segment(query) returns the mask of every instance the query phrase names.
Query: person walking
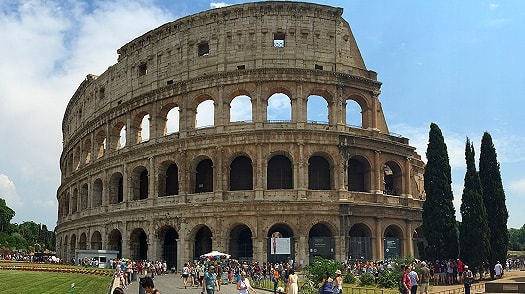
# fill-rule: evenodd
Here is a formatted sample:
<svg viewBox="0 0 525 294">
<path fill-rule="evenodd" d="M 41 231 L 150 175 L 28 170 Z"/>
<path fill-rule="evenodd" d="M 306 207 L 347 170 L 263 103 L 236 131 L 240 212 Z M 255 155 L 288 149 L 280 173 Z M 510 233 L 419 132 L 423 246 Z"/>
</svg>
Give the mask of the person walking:
<svg viewBox="0 0 525 294">
<path fill-rule="evenodd" d="M 325 294 L 332 294 L 333 292 L 334 285 L 334 281 L 331 277 L 331 273 L 327 272 L 325 273 L 325 277 L 322 282 L 322 293 Z"/>
<path fill-rule="evenodd" d="M 343 286 L 343 279 L 341 275 L 342 274 L 340 270 L 336 270 L 335 274 L 336 274 L 334 289 L 333 293 L 336 294 L 342 294 Z"/>
<path fill-rule="evenodd" d="M 503 268 L 500 262 L 501 261 L 497 261 L 497 263 L 494 268 L 495 274 L 497 279 L 501 278 L 503 274 Z"/>
<path fill-rule="evenodd" d="M 298 294 L 298 277 L 293 268 L 289 270 L 288 284 L 289 282 L 288 289 L 288 294 Z"/>
<path fill-rule="evenodd" d="M 473 283 L 474 277 L 472 271 L 470 271 L 467 265 L 464 265 L 463 268 L 464 268 L 463 273 L 462 279 L 464 284 L 465 294 L 470 294 L 471 284 Z"/>
<path fill-rule="evenodd" d="M 421 265 L 419 276 L 420 286 L 419 284 L 420 294 L 428 294 L 429 289 L 429 285 L 431 277 L 430 270 L 427 266 L 426 262 L 422 261 L 420 265 Z"/>
<path fill-rule="evenodd" d="M 212 294 L 216 293 L 215 292 L 215 291 L 219 292 L 220 290 L 220 284 L 217 279 L 217 275 L 215 272 L 215 266 L 211 265 L 210 267 L 209 265 L 208 271 L 205 272 L 203 276 L 203 293 Z"/>
<path fill-rule="evenodd" d="M 153 278 L 147 276 L 142 279 L 141 284 L 140 286 L 149 294 L 161 294 L 161 292 L 159 290 L 155 289 L 154 285 Z"/>
<path fill-rule="evenodd" d="M 237 286 L 236 289 L 237 289 L 239 294 L 249 294 L 249 291 L 251 291 L 256 294 L 256 290 L 252 288 L 248 279 L 247 276 L 246 272 L 242 271 L 241 274 L 241 279 L 237 282 Z"/>
</svg>

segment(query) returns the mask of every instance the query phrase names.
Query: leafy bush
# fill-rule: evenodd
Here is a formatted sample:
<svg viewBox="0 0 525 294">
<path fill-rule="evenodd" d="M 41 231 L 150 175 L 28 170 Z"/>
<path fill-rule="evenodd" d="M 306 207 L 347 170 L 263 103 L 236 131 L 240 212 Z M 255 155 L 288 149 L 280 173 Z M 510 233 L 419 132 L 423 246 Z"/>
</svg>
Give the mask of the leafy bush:
<svg viewBox="0 0 525 294">
<path fill-rule="evenodd" d="M 402 272 L 398 270 L 394 269 L 390 270 L 385 270 L 379 274 L 378 281 L 378 285 L 383 288 L 394 288 L 398 286 L 399 282 L 401 279 Z"/>
<path fill-rule="evenodd" d="M 346 284 L 354 284 L 356 281 L 357 280 L 355 276 L 350 272 L 346 272 L 344 276 L 343 277 L 343 282 Z"/>
<path fill-rule="evenodd" d="M 375 277 L 373 274 L 369 273 L 362 273 L 359 278 L 361 287 L 362 286 L 371 285 L 375 284 Z"/>
<path fill-rule="evenodd" d="M 325 273 L 327 272 L 331 273 L 332 277 L 335 277 L 335 271 L 343 268 L 343 264 L 337 260 L 327 259 L 321 258 L 323 257 L 316 256 L 315 261 L 306 266 L 307 274 L 306 273 L 307 278 L 311 280 L 315 283 L 319 283 L 326 277 Z"/>
</svg>

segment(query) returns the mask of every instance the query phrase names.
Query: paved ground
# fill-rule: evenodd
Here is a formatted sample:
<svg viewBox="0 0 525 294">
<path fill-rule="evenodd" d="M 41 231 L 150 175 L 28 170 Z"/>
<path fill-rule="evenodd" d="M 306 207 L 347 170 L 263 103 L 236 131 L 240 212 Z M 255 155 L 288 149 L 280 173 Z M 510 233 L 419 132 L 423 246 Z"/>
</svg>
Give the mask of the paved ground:
<svg viewBox="0 0 525 294">
<path fill-rule="evenodd" d="M 185 290 L 179 274 L 169 274 L 167 275 L 156 276 L 154 280 L 155 287 L 163 294 L 200 294 L 202 290 L 200 287 L 188 287 Z M 511 271 L 505 273 L 504 277 L 496 282 L 525 282 L 525 271 Z M 447 294 L 458 293 L 462 293 L 463 287 L 462 285 L 451 285 L 449 286 L 432 286 L 430 293 L 442 293 Z M 237 294 L 234 283 L 229 285 L 222 285 L 221 290 L 218 294 Z M 125 291 L 126 294 L 139 294 L 139 284 L 137 280 L 131 284 Z M 472 294 L 484 292 L 484 281 L 473 283 Z M 115 288 L 119 284 L 115 283 Z"/>
</svg>

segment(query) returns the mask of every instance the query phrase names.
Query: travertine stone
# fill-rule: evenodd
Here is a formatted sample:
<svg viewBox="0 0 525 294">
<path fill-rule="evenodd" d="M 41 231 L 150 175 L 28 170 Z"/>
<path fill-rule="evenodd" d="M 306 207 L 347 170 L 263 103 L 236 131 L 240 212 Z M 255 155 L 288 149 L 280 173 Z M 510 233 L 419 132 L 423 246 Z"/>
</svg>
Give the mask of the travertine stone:
<svg viewBox="0 0 525 294">
<path fill-rule="evenodd" d="M 99 76 L 88 75 L 71 98 L 63 117 L 63 150 L 60 162 L 62 177 L 58 193 L 57 255 L 70 261 L 76 249 L 100 249 L 119 250 L 124 257 L 168 260 L 169 265 L 180 269 L 183 263 L 209 250 L 225 251 L 238 258 L 252 259 L 261 262 L 288 259 L 305 263 L 317 253 L 309 243 L 316 236 L 330 239 L 325 256 L 342 260 L 349 258 L 381 259 L 389 255 L 384 238 L 395 238 L 400 255 L 417 255 L 415 241 L 420 235 L 424 164 L 406 138 L 389 133 L 379 99 L 380 87 L 376 73 L 366 68 L 348 23 L 342 17 L 342 8 L 298 2 L 267 1 L 232 6 L 206 11 L 165 24 L 133 40 L 118 50 L 119 60 Z M 274 121 L 268 119 L 268 100 L 278 92 L 289 97 L 291 110 L 290 119 Z M 250 121 L 232 121 L 232 100 L 238 96 L 250 98 L 252 115 Z M 312 94 L 325 100 L 328 114 L 324 121 L 312 121 L 307 111 Z M 291 254 L 270 255 L 270 237 L 276 232 L 291 240 Z M 197 107 L 207 100 L 213 101 L 213 126 L 196 126 Z M 347 126 L 347 101 L 359 106 L 360 126 Z"/>
</svg>

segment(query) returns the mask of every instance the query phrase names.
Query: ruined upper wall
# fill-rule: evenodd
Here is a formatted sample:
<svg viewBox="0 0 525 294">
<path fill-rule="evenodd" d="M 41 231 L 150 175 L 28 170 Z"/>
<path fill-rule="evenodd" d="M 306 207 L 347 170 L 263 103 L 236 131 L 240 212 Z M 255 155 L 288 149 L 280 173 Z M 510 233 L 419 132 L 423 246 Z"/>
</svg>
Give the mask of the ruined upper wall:
<svg viewBox="0 0 525 294">
<path fill-rule="evenodd" d="M 63 122 L 63 132 L 65 136 L 96 116 L 138 96 L 153 92 L 160 88 L 186 81 L 241 70 L 263 70 L 269 68 L 280 68 L 308 70 L 320 70 L 341 73 L 376 81 L 376 73 L 367 70 L 348 23 L 342 17 L 343 9 L 323 5 L 300 2 L 276 1 L 266 1 L 236 5 L 210 10 L 182 18 L 158 27 L 131 41 L 118 49 L 118 62 L 99 76 L 89 75 L 76 92 L 68 104 Z M 285 42 L 281 48 L 279 41 Z"/>
</svg>

